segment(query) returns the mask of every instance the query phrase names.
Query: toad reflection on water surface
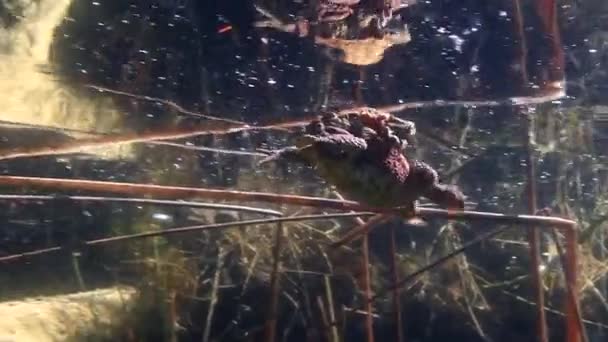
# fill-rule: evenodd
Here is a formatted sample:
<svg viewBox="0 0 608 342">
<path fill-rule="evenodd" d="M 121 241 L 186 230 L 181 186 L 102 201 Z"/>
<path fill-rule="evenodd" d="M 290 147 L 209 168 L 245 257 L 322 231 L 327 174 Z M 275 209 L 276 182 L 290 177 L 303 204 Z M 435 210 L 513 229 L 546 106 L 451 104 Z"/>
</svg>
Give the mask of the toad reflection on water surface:
<svg viewBox="0 0 608 342">
<path fill-rule="evenodd" d="M 407 44 L 411 39 L 407 25 L 397 11 L 407 8 L 416 2 L 411 0 L 371 1 L 349 0 L 320 0 L 314 9 L 307 8 L 314 15 L 296 15 L 294 19 L 282 20 L 260 6 L 256 6 L 257 11 L 266 19 L 256 22 L 255 26 L 261 28 L 269 28 L 293 34 L 303 38 L 310 37 L 325 53 L 329 57 L 343 63 L 362 66 L 375 64 L 381 61 L 386 51 L 393 46 Z"/>
</svg>

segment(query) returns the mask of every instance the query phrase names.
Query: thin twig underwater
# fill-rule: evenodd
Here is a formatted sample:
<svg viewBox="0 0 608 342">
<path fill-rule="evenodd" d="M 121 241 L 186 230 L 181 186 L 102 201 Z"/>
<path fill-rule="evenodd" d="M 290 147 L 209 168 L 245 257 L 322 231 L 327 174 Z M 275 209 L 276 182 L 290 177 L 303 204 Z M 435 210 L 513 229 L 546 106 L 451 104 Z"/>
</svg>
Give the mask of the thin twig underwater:
<svg viewBox="0 0 608 342">
<path fill-rule="evenodd" d="M 254 125 L 242 121 L 226 119 L 189 110 L 172 101 L 154 97 L 121 91 L 95 85 L 88 85 L 86 87 L 99 91 L 141 100 L 161 103 L 173 109 L 182 114 L 208 120 L 199 127 L 176 127 L 142 133 L 105 134 L 93 132 L 76 131 L 77 134 L 85 134 L 91 136 L 62 144 L 57 144 L 53 146 L 33 147 L 0 151 L 0 160 L 8 160 L 20 158 L 30 158 L 44 156 L 54 156 L 85 152 L 89 149 L 126 144 L 141 143 L 164 143 L 169 144 L 171 140 L 190 138 L 199 136 L 233 134 L 248 131 L 268 131 L 277 130 L 282 131 L 295 128 L 302 127 L 309 123 L 315 117 L 307 117 L 268 124 Z M 563 93 L 549 95 L 545 98 L 534 98 L 533 100 L 511 99 L 503 101 L 448 101 L 442 100 L 426 101 L 420 101 L 376 108 L 380 111 L 391 113 L 398 113 L 409 109 L 449 107 L 455 106 L 474 107 L 534 104 L 537 100 L 540 103 L 561 98 Z M 338 115 L 344 115 L 361 110 L 360 105 L 355 107 L 338 110 Z M 244 152 L 240 153 L 249 153 L 255 155 L 260 155 L 253 152 Z"/>
</svg>

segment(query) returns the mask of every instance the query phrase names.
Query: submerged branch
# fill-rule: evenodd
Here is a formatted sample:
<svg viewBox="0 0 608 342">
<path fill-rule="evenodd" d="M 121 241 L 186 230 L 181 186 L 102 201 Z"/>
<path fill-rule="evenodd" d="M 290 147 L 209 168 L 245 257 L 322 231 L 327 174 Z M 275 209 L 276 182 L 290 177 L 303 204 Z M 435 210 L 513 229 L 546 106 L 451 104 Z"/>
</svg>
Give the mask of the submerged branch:
<svg viewBox="0 0 608 342">
<path fill-rule="evenodd" d="M 46 156 L 54 156 L 67 154 L 82 153 L 89 149 L 136 143 L 147 143 L 159 140 L 170 140 L 186 138 L 202 135 L 209 135 L 219 133 L 225 134 L 242 131 L 250 126 L 228 126 L 230 127 L 206 128 L 194 128 L 168 129 L 160 131 L 143 133 L 136 133 L 98 136 L 84 139 L 57 144 L 53 146 L 33 147 L 27 147 L 15 149 L 0 150 L 0 160 L 8 160 L 20 158 L 28 158 Z"/>
<path fill-rule="evenodd" d="M 59 190 L 85 190 L 128 195 L 133 196 L 152 196 L 157 198 L 172 199 L 193 198 L 197 197 L 215 200 L 242 201 L 264 202 L 313 207 L 327 208 L 339 210 L 382 211 L 397 214 L 404 212 L 398 208 L 378 209 L 372 210 L 368 207 L 353 201 L 347 201 L 315 197 L 283 194 L 216 189 L 173 186 L 166 186 L 146 184 L 113 182 L 57 178 L 45 178 L 18 176 L 0 176 L 0 185 L 19 187 L 36 187 Z"/>
<path fill-rule="evenodd" d="M 98 90 L 145 100 L 159 102 L 170 106 L 183 113 L 196 114 L 217 121 L 209 124 L 212 128 L 191 127 L 166 129 L 161 131 L 142 133 L 103 135 L 60 144 L 54 146 L 32 147 L 0 151 L 0 160 L 9 160 L 13 159 L 81 153 L 88 149 L 125 144 L 138 143 L 149 143 L 162 140 L 172 140 L 204 135 L 219 135 L 250 131 L 282 130 L 291 128 L 304 126 L 317 117 L 307 117 L 257 126 L 238 121 L 209 116 L 189 111 L 168 100 L 141 95 L 137 95 L 101 87 L 89 86 Z M 451 101 L 443 100 L 410 102 L 402 104 L 379 107 L 378 110 L 393 113 L 416 108 L 462 106 L 468 107 L 518 105 L 549 102 L 564 97 L 563 91 L 560 90 L 544 96 L 525 98 L 510 98 L 505 100 L 487 101 Z M 339 115 L 352 112 L 362 108 L 359 107 L 338 110 Z"/>
<path fill-rule="evenodd" d="M 361 247 L 362 257 L 363 281 L 364 281 L 363 288 L 365 299 L 365 307 L 366 317 L 365 321 L 366 337 L 366 342 L 374 342 L 373 323 L 373 308 L 371 298 L 372 298 L 371 277 L 369 251 L 369 241 L 368 236 L 366 233 L 363 237 L 363 241 Z M 361 227 L 369 227 L 382 220 L 387 217 L 384 215 L 375 215 L 366 222 L 360 217 L 356 217 L 355 220 Z M 335 196 L 343 201 L 344 197 L 339 192 L 335 192 Z M 332 244 L 332 247 L 336 248 L 336 244 Z M 340 241 L 344 241 L 344 237 L 343 239 Z"/>
<path fill-rule="evenodd" d="M 22 195 L 0 194 L 0 201 L 7 200 L 30 201 L 51 201 L 60 198 L 68 199 L 73 201 L 94 202 L 118 202 L 144 204 L 171 206 L 199 208 L 205 209 L 235 211 L 247 212 L 273 216 L 284 216 L 281 212 L 273 210 L 246 206 L 188 201 L 178 200 L 164 200 L 141 198 L 104 197 L 100 196 L 64 196 L 60 197 L 51 195 Z"/>
<path fill-rule="evenodd" d="M 247 131 L 285 130 L 290 128 L 303 126 L 311 120 L 298 120 L 259 126 L 252 126 L 245 124 L 240 125 L 223 123 L 220 124 L 216 123 L 205 124 L 205 127 L 187 127 L 166 129 L 141 133 L 112 134 L 102 135 L 79 139 L 75 141 L 64 142 L 49 146 L 40 146 L 6 149 L 0 150 L 0 160 L 9 160 L 21 158 L 29 158 L 45 156 L 55 156 L 69 154 L 82 153 L 92 149 L 126 144 L 141 143 L 157 143 L 164 140 L 175 140 L 207 135 L 221 135 L 232 134 Z"/>
<path fill-rule="evenodd" d="M 138 196 L 153 196 L 167 199 L 188 198 L 197 197 L 218 200 L 264 202 L 315 207 L 345 211 L 352 210 L 401 215 L 407 212 L 401 208 L 374 208 L 357 202 L 315 197 L 270 193 L 174 186 L 87 180 L 56 178 L 48 178 L 17 176 L 0 176 L 0 186 L 25 187 L 31 187 L 61 190 L 95 191 L 107 193 L 115 193 Z M 510 215 L 498 213 L 471 211 L 459 211 L 429 208 L 415 208 L 415 214 L 420 217 L 472 221 L 482 220 L 497 223 L 533 225 L 538 225 L 547 228 L 554 226 L 564 229 L 573 230 L 576 226 L 576 222 L 568 219 L 558 217 L 527 215 Z"/>
<path fill-rule="evenodd" d="M 544 309 L 545 303 L 545 296 L 543 280 L 541 274 L 541 236 L 540 230 L 536 229 L 531 229 L 528 233 L 528 241 L 530 249 L 530 273 L 532 277 L 536 301 L 539 305 L 536 307 L 537 333 L 540 342 L 549 342 L 549 336 L 546 317 Z M 537 205 L 536 160 L 534 150 L 534 131 L 536 123 L 531 109 L 529 109 L 525 118 L 527 129 L 527 133 L 524 143 L 527 151 L 526 156 L 527 193 L 528 211 L 533 214 L 537 212 Z M 519 1 L 514 2 L 518 15 L 519 20 L 518 21 L 521 25 L 521 11 Z M 523 27 L 520 27 L 521 33 L 523 36 Z"/>
</svg>

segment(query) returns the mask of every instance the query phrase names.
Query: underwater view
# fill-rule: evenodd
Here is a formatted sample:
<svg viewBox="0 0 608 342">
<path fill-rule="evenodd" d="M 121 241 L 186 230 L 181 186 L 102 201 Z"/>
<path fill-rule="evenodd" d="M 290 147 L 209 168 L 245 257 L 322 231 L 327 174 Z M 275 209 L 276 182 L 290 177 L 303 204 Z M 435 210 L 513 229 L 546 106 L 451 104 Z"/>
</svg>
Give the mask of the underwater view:
<svg viewBox="0 0 608 342">
<path fill-rule="evenodd" d="M 0 0 L 0 342 L 118 341 L 405 342 L 608 342 L 608 0 Z"/>
</svg>

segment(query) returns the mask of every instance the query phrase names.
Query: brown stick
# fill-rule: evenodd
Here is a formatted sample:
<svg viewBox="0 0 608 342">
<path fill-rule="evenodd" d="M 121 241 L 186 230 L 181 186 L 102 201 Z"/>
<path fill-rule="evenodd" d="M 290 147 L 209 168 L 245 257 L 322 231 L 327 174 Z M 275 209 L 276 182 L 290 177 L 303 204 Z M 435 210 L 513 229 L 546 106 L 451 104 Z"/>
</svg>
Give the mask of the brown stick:
<svg viewBox="0 0 608 342">
<path fill-rule="evenodd" d="M 571 333 L 566 336 L 568 342 L 572 342 L 571 338 L 576 334 L 580 340 L 587 341 L 586 334 L 578 302 L 577 295 L 576 276 L 573 284 L 568 277 L 570 273 L 577 274 L 577 266 L 576 255 L 577 241 L 571 242 L 567 240 L 572 238 L 571 233 L 576 240 L 576 230 L 566 232 L 566 244 L 570 245 L 570 252 L 564 253 L 560 245 L 555 229 L 549 228 L 551 236 L 557 248 L 564 271 L 566 274 L 566 305 L 571 311 L 566 311 L 567 329 Z M 531 247 L 532 271 L 532 278 L 535 284 L 538 332 L 540 341 L 544 342 L 548 342 L 548 335 L 545 309 L 544 290 L 540 273 L 540 231 L 537 229 L 532 229 L 529 233 L 529 241 Z M 528 152 L 527 168 L 528 180 L 528 204 L 529 208 L 532 213 L 536 213 L 536 194 L 535 161 L 532 156 L 533 150 L 532 148 L 531 133 L 533 121 L 533 116 L 528 116 L 528 137 L 526 140 L 526 145 Z M 574 257 L 574 261 L 570 260 Z"/>
<path fill-rule="evenodd" d="M 191 128 L 171 129 L 140 134 L 105 135 L 84 139 L 80 139 L 76 142 L 71 141 L 66 143 L 53 146 L 33 147 L 0 151 L 0 160 L 7 160 L 21 158 L 27 158 L 78 153 L 89 149 L 115 145 L 137 143 L 150 143 L 156 141 L 182 139 L 204 135 L 215 135 L 228 134 L 246 131 L 258 131 L 293 128 L 307 125 L 314 117 L 307 117 L 301 119 L 260 126 L 251 126 L 246 124 L 226 123 L 220 124 L 216 123 L 210 124 L 211 128 Z M 377 109 L 392 113 L 403 111 L 409 109 L 435 107 L 460 106 L 470 107 L 516 105 L 525 105 L 548 102 L 561 98 L 566 94 L 562 89 L 545 96 L 537 96 L 533 98 L 513 98 L 497 101 L 450 101 L 440 100 L 415 102 L 386 106 Z M 340 113 L 353 111 L 360 107 L 341 110 Z"/>
<path fill-rule="evenodd" d="M 221 124 L 214 124 L 212 128 L 192 128 L 168 129 L 144 133 L 131 133 L 116 135 L 106 135 L 91 137 L 49 146 L 37 147 L 38 146 L 6 150 L 0 150 L 0 160 L 8 160 L 20 158 L 28 158 L 44 156 L 51 156 L 84 152 L 88 149 L 125 144 L 150 142 L 158 140 L 170 140 L 186 138 L 201 135 L 206 135 L 237 132 L 248 128 L 250 126 L 240 126 Z"/>
<path fill-rule="evenodd" d="M 278 312 L 280 282 L 281 254 L 284 237 L 283 225 L 280 221 L 277 225 L 275 236 L 275 242 L 273 250 L 273 264 L 270 282 L 270 286 L 271 294 L 268 315 L 265 330 L 265 342 L 274 342 L 276 338 L 276 328 Z"/>
<path fill-rule="evenodd" d="M 166 198 L 187 198 L 198 197 L 217 200 L 252 201 L 289 204 L 312 207 L 328 208 L 345 211 L 350 210 L 392 214 L 399 215 L 403 213 L 402 208 L 374 208 L 363 205 L 356 202 L 314 197 L 287 195 L 257 192 L 246 192 L 229 190 L 168 186 L 145 184 L 85 180 L 54 178 L 47 178 L 16 176 L 0 176 L 0 186 L 31 187 L 61 190 L 71 190 L 108 192 L 139 196 L 150 196 Z M 429 208 L 416 208 L 415 215 L 421 217 L 473 221 L 481 220 L 499 223 L 530 225 L 540 225 L 544 228 L 559 227 L 563 229 L 575 229 L 576 225 L 575 221 L 557 217 L 526 215 L 507 215 L 499 213 L 468 211 L 458 211 Z"/>
<path fill-rule="evenodd" d="M 118 202 L 157 205 L 184 207 L 201 208 L 215 210 L 221 210 L 253 213 L 272 216 L 284 216 L 281 212 L 273 210 L 246 206 L 224 204 L 174 200 L 162 200 L 143 198 L 130 198 L 114 197 L 92 196 L 68 196 L 64 198 L 74 201 L 91 202 Z M 11 201 L 31 201 L 35 202 L 42 201 L 52 201 L 58 199 L 58 196 L 48 195 L 22 195 L 0 194 L 0 201 L 10 200 Z"/>
<path fill-rule="evenodd" d="M 577 231 L 574 229 L 564 231 L 566 239 L 566 264 L 564 265 L 565 269 L 566 287 L 567 294 L 565 302 L 566 324 L 566 342 L 580 342 L 582 337 L 584 336 L 583 331 L 582 322 L 578 305 L 578 269 L 578 264 L 577 251 L 578 247 L 577 240 Z"/>
<path fill-rule="evenodd" d="M 189 138 L 204 135 L 212 135 L 231 134 L 246 131 L 256 131 L 279 130 L 302 126 L 309 122 L 312 118 L 306 120 L 292 121 L 262 126 L 257 126 L 241 125 L 221 123 L 212 123 L 205 125 L 205 128 L 200 127 L 174 128 L 142 133 L 131 133 L 116 135 L 103 135 L 80 139 L 76 141 L 70 141 L 52 146 L 34 147 L 27 147 L 15 149 L 10 149 L 0 150 L 0 160 L 8 160 L 20 158 L 28 158 L 44 156 L 53 156 L 67 154 L 80 153 L 93 148 L 135 143 L 149 143 L 161 140 L 172 140 Z"/>
<path fill-rule="evenodd" d="M 365 312 L 366 342 L 374 342 L 373 323 L 373 308 L 372 297 L 371 280 L 369 266 L 370 268 L 369 253 L 369 242 L 368 235 L 366 232 L 363 236 L 361 250 L 362 248 L 362 258 L 364 282 L 364 290 Z M 366 222 L 358 216 L 355 220 L 361 227 L 370 227 L 374 224 L 373 219 L 377 218 L 376 224 L 382 217 L 382 215 L 377 215 Z M 336 192 L 335 193 L 339 199 L 343 199 L 342 195 Z"/>
<path fill-rule="evenodd" d="M 551 229 L 549 222 L 554 222 L 556 226 L 567 229 L 571 229 L 572 225 L 576 226 L 576 222 L 569 220 L 557 217 L 526 215 L 508 215 L 496 213 L 469 211 L 447 211 L 442 209 L 426 208 L 415 208 L 415 216 L 433 218 L 439 218 L 455 220 L 473 221 L 480 220 L 486 220 L 497 223 L 518 224 L 526 225 L 531 224 L 540 225 L 544 228 Z M 331 247 L 345 243 L 350 242 L 368 233 L 374 226 L 365 225 L 356 228 L 347 234 L 343 239 L 333 243 Z"/>
<path fill-rule="evenodd" d="M 551 59 L 548 65 L 549 69 L 548 78 L 544 81 L 555 82 L 564 79 L 565 62 L 563 45 L 561 40 L 560 27 L 558 19 L 558 5 L 556 0 L 541 0 L 535 2 L 537 14 L 539 14 L 543 24 L 543 32 L 551 38 L 550 50 L 551 48 Z"/>
<path fill-rule="evenodd" d="M 540 271 L 541 260 L 540 233 L 539 229 L 533 227 L 528 232 L 528 241 L 530 248 L 531 272 L 537 306 L 536 313 L 537 334 L 540 342 L 548 342 L 549 340 L 546 320 L 544 287 Z M 534 215 L 537 211 L 536 169 L 533 147 L 533 143 L 534 117 L 530 114 L 525 117 L 527 130 L 527 134 L 524 142 L 527 152 L 527 182 L 528 212 Z M 521 17 L 521 12 L 518 1 L 515 2 L 519 17 Z M 523 28 L 521 33 L 523 36 Z"/>
<path fill-rule="evenodd" d="M 97 181 L 56 178 L 46 178 L 15 176 L 0 176 L 0 185 L 23 187 L 38 187 L 51 189 L 74 190 L 85 190 L 141 196 L 152 196 L 157 198 L 176 199 L 198 197 L 216 200 L 255 201 L 328 208 L 340 210 L 360 210 L 366 206 L 361 205 L 356 202 L 303 196 L 256 192 L 247 192 L 231 190 L 168 186 L 145 184 Z M 399 213 L 399 210 L 388 209 L 388 212 Z"/>
<path fill-rule="evenodd" d="M 576 319 L 578 324 L 581 337 L 583 342 L 587 342 L 588 338 L 586 334 L 585 326 L 584 325 L 585 321 L 582 316 L 580 308 L 578 304 L 578 299 L 571 294 L 578 294 L 578 289 L 577 284 L 572 284 L 566 281 L 567 291 L 567 300 L 569 300 L 572 306 L 576 311 Z M 559 239 L 555 230 L 553 229 L 551 232 L 560 260 L 564 273 L 567 272 L 568 259 L 568 255 L 564 251 L 559 242 Z M 565 314 L 564 317 L 568 318 Z"/>
<path fill-rule="evenodd" d="M 583 342 L 587 342 L 588 340 L 584 324 L 585 321 L 582 316 L 578 301 L 578 286 L 577 277 L 572 280 L 571 275 L 577 273 L 578 262 L 576 256 L 576 251 L 578 247 L 578 243 L 577 231 L 569 232 L 565 232 L 566 247 L 567 251 L 565 253 L 559 242 L 559 238 L 555 230 L 551 230 L 552 237 L 556 247 L 557 251 L 566 279 L 566 307 L 570 306 L 571 311 L 564 310 L 565 313 L 562 313 L 566 320 L 567 331 L 578 330 L 577 334 Z M 567 332 L 566 341 L 569 342 L 571 337 Z M 577 239 L 571 242 L 570 239 Z M 577 327 L 573 327 L 576 322 Z"/>
<path fill-rule="evenodd" d="M 216 122 L 209 124 L 210 128 L 191 128 L 171 129 L 140 134 L 103 135 L 85 139 L 79 139 L 77 143 L 73 141 L 53 146 L 23 148 L 0 151 L 0 160 L 4 160 L 78 153 L 88 149 L 114 145 L 136 143 L 148 143 L 160 140 L 171 140 L 188 138 L 203 135 L 213 135 L 228 134 L 252 130 L 256 131 L 282 129 L 304 126 L 316 117 L 307 117 L 296 120 L 291 120 L 260 126 L 251 126 L 243 122 L 208 116 L 209 119 L 225 121 L 221 123 Z M 532 98 L 510 98 L 502 100 L 490 101 L 483 100 L 475 101 L 452 101 L 442 100 L 409 102 L 401 104 L 379 107 L 378 110 L 394 113 L 409 109 L 439 107 L 459 106 L 470 107 L 536 104 L 553 101 L 565 96 L 565 92 L 561 89 L 542 96 L 536 96 Z M 103 88 L 103 91 L 159 102 L 169 105 L 184 113 L 203 114 L 190 112 L 167 100 L 132 94 L 111 89 Z M 361 107 L 343 109 L 339 113 L 351 112 Z"/>
</svg>

